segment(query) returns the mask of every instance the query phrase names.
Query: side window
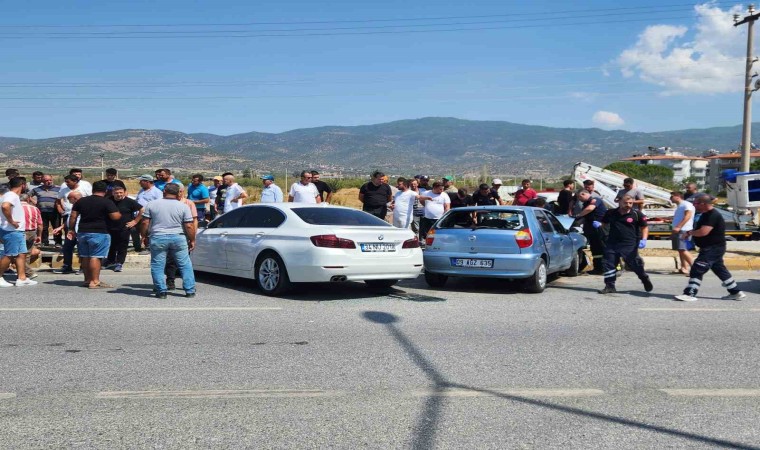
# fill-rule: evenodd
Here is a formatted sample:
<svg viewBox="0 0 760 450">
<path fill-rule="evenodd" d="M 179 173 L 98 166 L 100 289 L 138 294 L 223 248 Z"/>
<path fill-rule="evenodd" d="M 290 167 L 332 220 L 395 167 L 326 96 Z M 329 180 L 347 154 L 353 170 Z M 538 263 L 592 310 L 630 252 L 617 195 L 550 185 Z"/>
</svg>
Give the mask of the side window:
<svg viewBox="0 0 760 450">
<path fill-rule="evenodd" d="M 254 207 L 245 208 L 245 213 L 240 227 L 261 228 L 275 228 L 282 224 L 286 217 L 282 212 L 274 208 L 266 206 L 258 206 Z"/>
<path fill-rule="evenodd" d="M 233 228 L 242 226 L 241 223 L 245 214 L 246 208 L 240 208 L 223 214 L 211 223 L 208 228 Z"/>
<path fill-rule="evenodd" d="M 543 232 L 549 233 L 553 233 L 554 231 L 550 222 L 546 215 L 543 211 L 537 210 L 536 209 L 535 214 L 536 218 Z"/>
<path fill-rule="evenodd" d="M 567 231 L 558 219 L 552 214 L 546 214 L 546 215 L 556 231 L 560 233 L 567 233 Z"/>
</svg>

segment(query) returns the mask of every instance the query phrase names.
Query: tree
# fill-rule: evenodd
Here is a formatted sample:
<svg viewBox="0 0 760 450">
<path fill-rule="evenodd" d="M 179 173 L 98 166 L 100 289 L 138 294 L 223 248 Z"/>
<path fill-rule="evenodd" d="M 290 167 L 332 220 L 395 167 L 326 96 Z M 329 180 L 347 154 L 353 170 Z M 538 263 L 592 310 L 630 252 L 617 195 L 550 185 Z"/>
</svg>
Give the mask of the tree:
<svg viewBox="0 0 760 450">
<path fill-rule="evenodd" d="M 243 170 L 242 177 L 242 178 L 247 179 L 251 179 L 252 177 L 252 172 L 250 168 L 246 168 Z"/>
<path fill-rule="evenodd" d="M 760 159 L 758 159 L 756 160 L 750 164 L 750 170 L 753 171 L 760 171 Z"/>
<path fill-rule="evenodd" d="M 605 167 L 605 169 L 623 173 L 629 177 L 643 181 L 669 189 L 675 188 L 675 184 L 673 180 L 674 173 L 672 169 L 663 166 L 650 164 L 644 165 L 628 162 L 615 162 Z"/>
</svg>

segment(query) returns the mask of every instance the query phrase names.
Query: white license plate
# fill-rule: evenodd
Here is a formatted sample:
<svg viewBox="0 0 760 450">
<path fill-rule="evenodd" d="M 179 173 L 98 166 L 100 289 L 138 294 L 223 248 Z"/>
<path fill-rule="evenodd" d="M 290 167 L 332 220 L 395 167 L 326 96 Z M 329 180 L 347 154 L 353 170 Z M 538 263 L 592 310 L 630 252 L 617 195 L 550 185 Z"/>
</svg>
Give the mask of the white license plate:
<svg viewBox="0 0 760 450">
<path fill-rule="evenodd" d="M 452 266 L 459 267 L 487 268 L 493 268 L 493 260 L 489 259 L 482 259 L 460 258 L 452 258 L 451 261 Z"/>
<path fill-rule="evenodd" d="M 396 248 L 395 244 L 391 243 L 361 243 L 360 246 L 362 252 L 395 252 Z"/>
</svg>

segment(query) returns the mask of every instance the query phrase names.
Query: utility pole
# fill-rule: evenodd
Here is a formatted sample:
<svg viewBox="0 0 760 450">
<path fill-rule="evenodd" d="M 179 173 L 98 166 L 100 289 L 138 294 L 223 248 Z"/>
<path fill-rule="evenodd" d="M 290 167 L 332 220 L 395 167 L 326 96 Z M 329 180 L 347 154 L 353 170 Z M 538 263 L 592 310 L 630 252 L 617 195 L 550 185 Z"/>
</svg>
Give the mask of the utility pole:
<svg viewBox="0 0 760 450">
<path fill-rule="evenodd" d="M 752 94 L 757 88 L 753 89 L 752 84 L 752 79 L 758 75 L 752 73 L 752 66 L 758 60 L 753 55 L 754 22 L 760 18 L 760 13 L 756 13 L 754 5 L 750 4 L 748 7 L 748 15 L 741 19 L 739 14 L 734 14 L 734 27 L 747 23 L 747 52 L 745 69 L 744 106 L 742 136 L 741 169 L 742 172 L 748 172 L 750 167 L 751 137 L 751 117 L 752 113 L 751 108 L 751 98 Z"/>
<path fill-rule="evenodd" d="M 101 163 L 101 179 L 105 179 L 105 175 L 104 160 L 104 154 L 102 154 L 100 155 Z"/>
</svg>

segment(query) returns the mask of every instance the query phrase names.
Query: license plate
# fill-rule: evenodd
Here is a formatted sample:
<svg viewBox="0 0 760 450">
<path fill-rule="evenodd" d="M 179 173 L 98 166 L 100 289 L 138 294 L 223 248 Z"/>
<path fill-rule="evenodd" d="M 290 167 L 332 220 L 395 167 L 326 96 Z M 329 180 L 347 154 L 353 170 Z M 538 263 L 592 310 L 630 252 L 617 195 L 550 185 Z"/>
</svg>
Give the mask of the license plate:
<svg viewBox="0 0 760 450">
<path fill-rule="evenodd" d="M 362 252 L 395 252 L 396 248 L 395 244 L 391 243 L 361 243 L 360 246 Z"/>
<path fill-rule="evenodd" d="M 459 267 L 487 268 L 493 268 L 493 260 L 489 259 L 483 259 L 461 258 L 452 258 L 451 261 L 452 266 Z"/>
</svg>

